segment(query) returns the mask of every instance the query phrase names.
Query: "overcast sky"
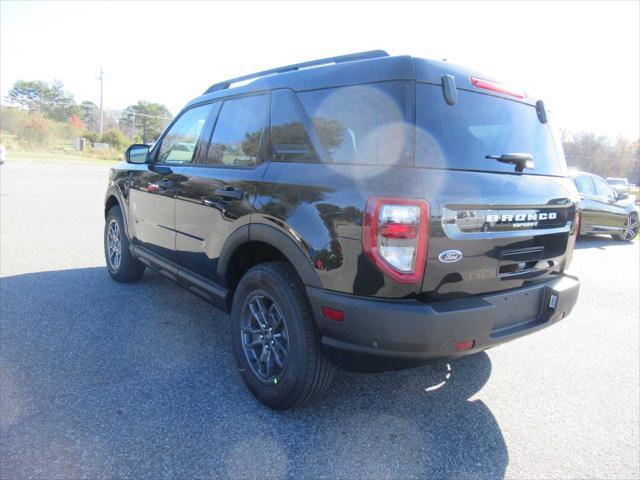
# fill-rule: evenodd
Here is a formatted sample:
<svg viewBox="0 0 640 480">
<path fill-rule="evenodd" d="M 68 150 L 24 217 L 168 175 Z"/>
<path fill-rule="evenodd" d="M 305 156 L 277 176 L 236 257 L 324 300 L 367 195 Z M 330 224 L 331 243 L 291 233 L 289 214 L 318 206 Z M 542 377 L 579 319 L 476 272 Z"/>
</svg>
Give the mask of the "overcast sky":
<svg viewBox="0 0 640 480">
<path fill-rule="evenodd" d="M 254 71 L 321 57 L 372 49 L 385 49 L 390 53 L 451 60 L 540 96 L 554 113 L 559 127 L 573 131 L 589 130 L 612 136 L 619 134 L 632 138 L 640 137 L 640 2 L 498 2 L 494 3 L 378 2 L 330 3 L 294 2 L 225 3 L 153 2 L 28 2 L 3 0 L 0 5 L 0 88 L 3 97 L 17 79 L 62 80 L 78 101 L 99 101 L 99 82 L 94 78 L 102 65 L 105 71 L 104 106 L 121 109 L 142 99 L 166 104 L 174 114 L 190 99 L 202 93 L 209 84 Z"/>
</svg>

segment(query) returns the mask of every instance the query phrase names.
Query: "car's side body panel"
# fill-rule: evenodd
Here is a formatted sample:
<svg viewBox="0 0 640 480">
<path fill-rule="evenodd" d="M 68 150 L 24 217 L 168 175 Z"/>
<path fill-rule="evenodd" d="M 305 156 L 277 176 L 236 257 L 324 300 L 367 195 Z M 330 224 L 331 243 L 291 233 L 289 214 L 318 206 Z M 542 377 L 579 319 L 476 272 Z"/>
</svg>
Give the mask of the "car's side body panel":
<svg viewBox="0 0 640 480">
<path fill-rule="evenodd" d="M 244 169 L 221 168 L 199 165 L 193 165 L 186 169 L 185 178 L 176 194 L 176 248 L 178 260 L 183 266 L 219 283 L 224 283 L 224 277 L 218 277 L 218 262 L 223 252 L 223 248 L 227 238 L 236 230 L 250 223 L 251 215 L 258 190 L 259 183 L 267 166 L 263 164 L 256 168 Z M 241 192 L 241 198 L 224 197 L 226 191 L 234 191 Z"/>
<path fill-rule="evenodd" d="M 419 293 L 419 285 L 407 285 L 394 282 L 382 274 L 365 256 L 362 250 L 362 221 L 367 199 L 370 195 L 421 199 L 424 194 L 415 168 L 358 165 L 304 164 L 272 162 L 267 170 L 260 187 L 252 220 L 253 224 L 270 226 L 293 239 L 307 255 L 309 264 L 314 266 L 324 288 L 336 291 L 361 295 L 401 298 Z"/>
</svg>

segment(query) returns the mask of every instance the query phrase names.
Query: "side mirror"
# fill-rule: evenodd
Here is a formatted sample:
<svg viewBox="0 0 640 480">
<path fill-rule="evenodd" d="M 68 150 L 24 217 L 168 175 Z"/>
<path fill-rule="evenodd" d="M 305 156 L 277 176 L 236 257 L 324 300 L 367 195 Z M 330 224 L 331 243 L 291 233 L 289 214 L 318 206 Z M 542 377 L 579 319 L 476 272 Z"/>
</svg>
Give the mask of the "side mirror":
<svg viewBox="0 0 640 480">
<path fill-rule="evenodd" d="M 144 164 L 148 162 L 150 147 L 145 144 L 133 144 L 128 147 L 125 152 L 124 156 L 127 163 L 136 164 Z"/>
</svg>

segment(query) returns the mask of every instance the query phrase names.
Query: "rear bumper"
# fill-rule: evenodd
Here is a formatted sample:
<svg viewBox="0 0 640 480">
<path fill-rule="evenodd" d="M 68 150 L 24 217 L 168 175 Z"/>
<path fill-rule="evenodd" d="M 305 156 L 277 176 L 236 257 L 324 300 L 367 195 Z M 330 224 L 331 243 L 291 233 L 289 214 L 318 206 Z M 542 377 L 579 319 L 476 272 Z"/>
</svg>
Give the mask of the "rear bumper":
<svg viewBox="0 0 640 480">
<path fill-rule="evenodd" d="M 554 324 L 567 316 L 577 301 L 579 289 L 579 279 L 566 275 L 561 275 L 542 283 L 503 292 L 429 303 L 414 301 L 382 300 L 345 295 L 307 286 L 307 291 L 322 338 L 323 345 L 328 348 L 360 354 L 412 359 L 420 359 L 453 357 L 477 352 L 531 333 Z M 344 311 L 344 320 L 340 322 L 325 319 L 320 309 L 324 306 Z M 456 352 L 456 342 L 474 340 L 473 348 Z"/>
</svg>

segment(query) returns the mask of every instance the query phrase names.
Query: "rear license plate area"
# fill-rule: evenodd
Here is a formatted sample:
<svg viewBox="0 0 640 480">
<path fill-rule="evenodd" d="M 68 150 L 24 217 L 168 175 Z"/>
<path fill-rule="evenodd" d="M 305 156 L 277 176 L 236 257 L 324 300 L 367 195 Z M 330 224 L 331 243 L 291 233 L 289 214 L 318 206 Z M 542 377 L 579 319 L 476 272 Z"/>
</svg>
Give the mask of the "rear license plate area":
<svg viewBox="0 0 640 480">
<path fill-rule="evenodd" d="M 493 338 L 507 335 L 521 328 L 529 328 L 533 324 L 541 322 L 543 308 L 544 292 L 545 288 L 533 288 L 522 291 L 513 292 L 506 295 L 494 297 L 491 302 L 494 306 L 495 319 L 493 325 L 491 335 Z"/>
</svg>

